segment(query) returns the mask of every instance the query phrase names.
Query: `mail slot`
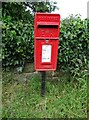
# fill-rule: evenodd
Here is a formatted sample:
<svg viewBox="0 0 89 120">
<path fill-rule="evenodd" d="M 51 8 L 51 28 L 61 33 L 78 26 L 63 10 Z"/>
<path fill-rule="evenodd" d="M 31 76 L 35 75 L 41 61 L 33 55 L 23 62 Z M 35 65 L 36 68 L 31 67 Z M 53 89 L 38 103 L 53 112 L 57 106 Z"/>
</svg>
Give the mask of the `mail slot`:
<svg viewBox="0 0 89 120">
<path fill-rule="evenodd" d="M 37 13 L 35 14 L 34 23 L 34 59 L 35 65 L 34 63 L 35 69 L 35 70 L 40 71 L 56 70 L 57 61 L 58 49 L 59 40 L 59 36 L 60 28 L 59 30 L 60 22 L 60 16 L 59 14 L 45 13 Z"/>
</svg>

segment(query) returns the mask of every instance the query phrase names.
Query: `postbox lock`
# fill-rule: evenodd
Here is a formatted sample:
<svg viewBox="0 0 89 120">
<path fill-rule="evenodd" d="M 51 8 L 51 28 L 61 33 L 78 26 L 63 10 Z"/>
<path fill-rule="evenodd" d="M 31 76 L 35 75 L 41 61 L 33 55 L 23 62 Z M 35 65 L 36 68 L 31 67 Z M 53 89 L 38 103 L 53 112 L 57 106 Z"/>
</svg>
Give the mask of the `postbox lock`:
<svg viewBox="0 0 89 120">
<path fill-rule="evenodd" d="M 46 43 L 48 43 L 48 41 L 50 40 L 46 39 Z"/>
</svg>

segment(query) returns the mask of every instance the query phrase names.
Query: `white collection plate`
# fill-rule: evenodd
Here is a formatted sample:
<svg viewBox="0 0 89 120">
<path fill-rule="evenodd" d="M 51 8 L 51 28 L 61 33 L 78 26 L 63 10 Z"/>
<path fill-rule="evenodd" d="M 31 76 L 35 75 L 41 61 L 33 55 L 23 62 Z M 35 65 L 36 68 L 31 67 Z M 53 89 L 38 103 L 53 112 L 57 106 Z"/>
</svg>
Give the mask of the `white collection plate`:
<svg viewBox="0 0 89 120">
<path fill-rule="evenodd" d="M 42 45 L 42 62 L 51 62 L 51 47 L 53 46 L 49 45 Z"/>
</svg>

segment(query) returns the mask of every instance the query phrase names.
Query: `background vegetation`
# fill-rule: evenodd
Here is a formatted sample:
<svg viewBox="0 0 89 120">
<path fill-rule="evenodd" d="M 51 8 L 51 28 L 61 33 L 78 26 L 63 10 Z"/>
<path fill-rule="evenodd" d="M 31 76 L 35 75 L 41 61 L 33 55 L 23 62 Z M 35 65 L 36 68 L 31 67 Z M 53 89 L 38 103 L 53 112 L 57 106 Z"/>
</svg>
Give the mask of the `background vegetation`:
<svg viewBox="0 0 89 120">
<path fill-rule="evenodd" d="M 3 33 L 2 39 L 3 45 L 3 53 L 2 57 L 3 61 L 3 67 L 14 66 L 22 66 L 27 62 L 25 61 L 33 62 L 34 46 L 34 34 L 33 30 L 34 26 L 33 24 L 34 18 L 34 13 L 37 11 L 45 12 L 44 11 L 50 12 L 56 9 L 55 3 L 47 3 L 43 2 L 37 3 L 32 2 L 34 3 L 3 3 L 2 6 L 2 11 L 3 29 L 2 27 Z M 74 16 L 72 15 L 62 20 L 61 19 L 60 34 L 60 42 L 59 47 L 58 62 L 58 66 L 63 69 L 72 72 L 74 72 L 74 70 L 78 70 L 77 71 L 84 68 L 87 69 L 89 62 L 88 64 L 89 51 L 88 53 L 89 47 L 89 35 L 87 31 L 87 25 L 88 19 L 84 19 L 83 21 L 79 15 Z M 27 10 L 27 7 L 31 8 L 29 9 L 31 10 Z"/>
<path fill-rule="evenodd" d="M 79 73 L 79 71 L 86 69 L 88 69 L 89 61 L 88 62 L 89 56 L 89 52 L 88 54 L 89 48 L 89 35 L 87 31 L 87 23 L 89 20 L 87 19 L 82 20 L 80 16 L 78 15 L 74 16 L 72 15 L 67 18 L 63 20 L 61 20 L 60 37 L 59 51 L 58 62 L 60 63 L 61 67 L 62 68 L 74 74 Z"/>
</svg>

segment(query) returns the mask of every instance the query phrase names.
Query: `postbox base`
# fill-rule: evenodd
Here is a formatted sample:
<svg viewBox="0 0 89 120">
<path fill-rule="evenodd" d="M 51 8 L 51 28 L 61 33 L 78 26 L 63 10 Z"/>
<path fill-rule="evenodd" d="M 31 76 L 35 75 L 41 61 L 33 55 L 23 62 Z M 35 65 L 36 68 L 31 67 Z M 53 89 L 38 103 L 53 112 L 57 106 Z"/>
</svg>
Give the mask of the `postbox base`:
<svg viewBox="0 0 89 120">
<path fill-rule="evenodd" d="M 37 71 L 55 71 L 57 69 L 34 69 Z"/>
</svg>

